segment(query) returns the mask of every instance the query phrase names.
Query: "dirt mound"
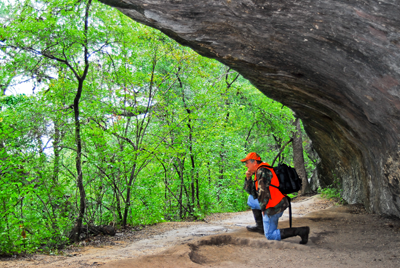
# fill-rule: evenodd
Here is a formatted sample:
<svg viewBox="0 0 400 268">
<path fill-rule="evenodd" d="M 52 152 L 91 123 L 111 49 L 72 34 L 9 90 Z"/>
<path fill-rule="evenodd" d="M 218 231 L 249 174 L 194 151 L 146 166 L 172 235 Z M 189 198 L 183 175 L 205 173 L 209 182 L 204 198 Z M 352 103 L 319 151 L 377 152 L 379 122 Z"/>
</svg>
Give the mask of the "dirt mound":
<svg viewBox="0 0 400 268">
<path fill-rule="evenodd" d="M 299 267 L 400 267 L 400 254 L 398 250 L 400 243 L 400 237 L 399 230 L 394 227 L 398 222 L 375 215 L 360 213 L 358 206 L 347 206 L 343 207 L 334 207 L 324 210 L 311 213 L 302 218 L 297 218 L 293 221 L 294 226 L 311 226 L 310 239 L 308 245 L 299 245 L 300 237 L 295 237 L 280 241 L 268 241 L 261 235 L 241 229 L 229 234 L 209 236 L 200 238 L 192 242 L 176 246 L 158 254 L 109 263 L 101 267 L 131 267 L 162 267 L 166 268 L 181 267 Z M 288 228 L 288 222 L 282 222 L 280 228 Z"/>
<path fill-rule="evenodd" d="M 218 235 L 202 238 L 193 242 L 177 246 L 167 250 L 159 254 L 132 259 L 129 259 L 116 262 L 112 262 L 100 267 L 105 268 L 117 267 L 124 268 L 137 268 L 141 267 L 145 268 L 156 267 L 205 267 L 218 267 L 222 263 L 227 262 L 231 264 L 226 267 L 239 267 L 249 261 L 249 257 L 254 254 L 255 249 L 278 249 L 282 250 L 287 249 L 295 249 L 301 251 L 305 249 L 300 245 L 287 244 L 275 241 L 268 241 L 262 235 L 250 233 L 244 229 L 231 234 L 223 235 Z"/>
</svg>

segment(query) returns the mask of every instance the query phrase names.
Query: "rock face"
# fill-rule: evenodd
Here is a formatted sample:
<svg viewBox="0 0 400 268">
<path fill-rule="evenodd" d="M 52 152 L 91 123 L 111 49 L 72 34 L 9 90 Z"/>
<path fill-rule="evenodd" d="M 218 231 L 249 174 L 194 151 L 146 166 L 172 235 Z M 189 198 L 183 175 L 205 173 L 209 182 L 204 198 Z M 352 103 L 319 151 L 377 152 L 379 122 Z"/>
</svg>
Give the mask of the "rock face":
<svg viewBox="0 0 400 268">
<path fill-rule="evenodd" d="M 266 95 L 293 109 L 300 117 L 321 159 L 318 172 L 326 184 L 336 180 L 342 184 L 344 198 L 350 203 L 363 203 L 369 211 L 400 217 L 400 149 L 399 145 L 400 115 L 400 6 L 399 0 L 383 0 L 379 1 L 365 0 L 283 0 L 277 1 L 242 0 L 99 0 L 116 8 L 135 20 L 160 30 L 182 44 L 190 47 L 202 55 L 216 59 L 238 71 Z"/>
</svg>

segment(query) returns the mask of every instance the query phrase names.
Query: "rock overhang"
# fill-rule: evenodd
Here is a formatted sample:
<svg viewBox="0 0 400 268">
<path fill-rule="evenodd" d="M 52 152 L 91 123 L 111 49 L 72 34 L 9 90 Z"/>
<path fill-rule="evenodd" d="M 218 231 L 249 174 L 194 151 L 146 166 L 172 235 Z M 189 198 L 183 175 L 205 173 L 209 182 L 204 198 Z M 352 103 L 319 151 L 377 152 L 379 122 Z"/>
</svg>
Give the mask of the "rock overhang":
<svg viewBox="0 0 400 268">
<path fill-rule="evenodd" d="M 293 109 L 300 117 L 321 159 L 320 173 L 328 183 L 338 179 L 342 184 L 344 198 L 351 203 L 364 203 L 371 212 L 400 216 L 400 176 L 395 173 L 399 161 L 400 93 L 400 15 L 400 7 L 396 1 L 348 0 L 329 1 L 293 0 L 272 1 L 250 0 L 206 0 L 202 1 L 188 0 L 100 0 L 102 2 L 115 7 L 132 19 L 158 29 L 182 44 L 190 47 L 204 56 L 216 59 L 239 72 L 266 95 Z"/>
</svg>

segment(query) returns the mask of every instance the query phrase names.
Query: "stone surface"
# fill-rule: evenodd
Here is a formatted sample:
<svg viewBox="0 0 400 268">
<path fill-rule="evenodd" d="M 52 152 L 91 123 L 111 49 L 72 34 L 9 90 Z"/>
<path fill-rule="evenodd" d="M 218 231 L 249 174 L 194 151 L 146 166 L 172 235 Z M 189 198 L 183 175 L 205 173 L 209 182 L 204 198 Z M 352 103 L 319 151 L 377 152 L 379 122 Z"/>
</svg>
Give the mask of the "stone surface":
<svg viewBox="0 0 400 268">
<path fill-rule="evenodd" d="M 116 7 L 128 16 L 135 20 L 160 30 L 182 44 L 190 47 L 202 55 L 216 59 L 238 71 L 266 95 L 293 109 L 300 117 L 321 159 L 318 172 L 325 182 L 339 181 L 342 185 L 345 199 L 350 203 L 364 203 L 370 212 L 400 216 L 399 134 L 400 118 L 400 8 L 399 0 L 384 0 L 380 1 L 364 0 L 283 0 L 277 1 L 241 0 L 99 0 L 104 3 Z"/>
</svg>

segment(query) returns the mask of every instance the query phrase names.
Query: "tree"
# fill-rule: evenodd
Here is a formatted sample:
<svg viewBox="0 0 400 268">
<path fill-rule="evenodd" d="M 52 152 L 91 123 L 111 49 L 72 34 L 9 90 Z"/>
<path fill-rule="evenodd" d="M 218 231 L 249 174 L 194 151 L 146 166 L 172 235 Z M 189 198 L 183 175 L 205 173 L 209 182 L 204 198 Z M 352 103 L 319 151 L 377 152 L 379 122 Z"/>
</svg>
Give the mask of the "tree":
<svg viewBox="0 0 400 268">
<path fill-rule="evenodd" d="M 16 54 L 27 54 L 24 59 L 30 59 L 25 69 L 44 77 L 51 77 L 46 69 L 63 71 L 67 72 L 63 78 L 70 81 L 70 86 L 75 83 L 76 92 L 71 106 L 74 112 L 76 158 L 75 162 L 77 186 L 80 194 L 80 206 L 76 222 L 74 241 L 80 241 L 80 232 L 85 212 L 86 200 L 86 195 L 83 183 L 82 158 L 82 146 L 80 112 L 79 106 L 85 81 L 91 64 L 90 58 L 103 49 L 109 42 L 108 37 L 104 35 L 100 26 L 101 20 L 94 20 L 95 16 L 90 16 L 92 5 L 92 0 L 75 2 L 45 2 L 27 1 L 13 5 L 14 10 L 12 17 L 1 34 L 6 40 L 5 44 L 1 45 L 2 50 Z M 96 28 L 89 25 L 95 24 Z"/>
<path fill-rule="evenodd" d="M 292 142 L 293 150 L 293 158 L 294 166 L 298 174 L 302 181 L 302 187 L 300 191 L 301 194 L 306 194 L 310 192 L 311 190 L 309 186 L 307 175 L 305 167 L 305 164 L 303 152 L 303 146 L 302 133 L 300 125 L 300 120 L 297 116 L 294 121 L 295 131 L 293 134 Z"/>
</svg>

